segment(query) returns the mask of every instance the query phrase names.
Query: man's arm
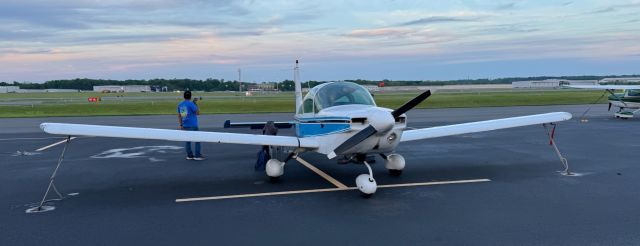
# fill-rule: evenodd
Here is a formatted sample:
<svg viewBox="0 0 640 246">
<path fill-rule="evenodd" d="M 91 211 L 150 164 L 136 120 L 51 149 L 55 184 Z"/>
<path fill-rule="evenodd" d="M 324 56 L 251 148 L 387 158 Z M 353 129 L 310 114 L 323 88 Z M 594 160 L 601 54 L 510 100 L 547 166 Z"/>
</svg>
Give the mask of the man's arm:
<svg viewBox="0 0 640 246">
<path fill-rule="evenodd" d="M 198 107 L 197 102 L 198 101 L 196 97 L 193 101 L 193 102 L 195 106 L 196 115 L 200 115 L 199 105 Z"/>
<path fill-rule="evenodd" d="M 182 121 L 183 123 L 182 117 L 180 113 L 178 113 L 177 116 L 178 116 L 179 124 L 179 129 L 183 130 L 181 129 L 183 129 L 183 125 Z"/>
</svg>

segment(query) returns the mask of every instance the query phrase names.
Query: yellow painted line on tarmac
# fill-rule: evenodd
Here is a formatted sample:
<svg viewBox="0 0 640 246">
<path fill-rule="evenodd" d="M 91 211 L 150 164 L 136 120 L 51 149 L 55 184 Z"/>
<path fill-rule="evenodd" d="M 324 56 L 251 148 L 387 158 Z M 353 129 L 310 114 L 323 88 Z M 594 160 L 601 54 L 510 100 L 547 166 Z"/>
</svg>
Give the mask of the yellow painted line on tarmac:
<svg viewBox="0 0 640 246">
<path fill-rule="evenodd" d="M 352 190 L 357 188 L 353 187 L 349 187 L 345 189 L 341 188 L 315 189 L 290 191 L 276 192 L 259 193 L 247 194 L 234 195 L 220 196 L 204 197 L 192 198 L 176 199 L 176 202 L 189 202 L 198 201 L 213 200 L 217 200 L 237 198 L 259 197 L 262 196 L 273 196 L 282 195 L 295 194 L 310 193 L 327 192 L 347 190 Z"/>
<path fill-rule="evenodd" d="M 465 180 L 443 181 L 423 182 L 417 183 L 395 184 L 383 185 L 379 185 L 378 188 L 389 188 L 402 187 L 423 186 L 437 185 L 448 184 L 457 184 L 472 183 L 485 182 L 492 181 L 489 179 L 473 179 L 471 180 Z"/>
<path fill-rule="evenodd" d="M 335 179 L 324 172 L 320 170 L 303 159 L 297 156 L 296 160 L 320 176 L 340 189 L 347 189 L 348 187 Z"/>
<path fill-rule="evenodd" d="M 64 143 L 67 141 L 67 139 L 64 139 L 64 140 L 48 145 L 43 147 L 36 150 L 37 152 L 45 150 Z M 72 140 L 78 138 L 76 137 L 71 137 L 69 140 Z"/>
<path fill-rule="evenodd" d="M 330 192 L 350 190 L 356 190 L 356 187 L 347 187 L 345 188 L 334 188 L 320 189 L 298 190 L 292 191 L 272 192 L 262 193 L 244 194 L 234 195 L 218 196 L 202 197 L 190 198 L 176 199 L 175 201 L 176 203 L 187 202 L 230 199 L 239 198 L 261 197 L 268 196 L 288 195 L 293 194 L 302 194 L 311 193 Z M 492 181 L 489 179 L 473 179 L 469 180 L 438 181 L 428 182 L 399 184 L 379 185 L 378 188 L 392 188 L 405 187 L 428 186 L 433 185 L 456 184 L 472 183 L 487 182 Z"/>
</svg>

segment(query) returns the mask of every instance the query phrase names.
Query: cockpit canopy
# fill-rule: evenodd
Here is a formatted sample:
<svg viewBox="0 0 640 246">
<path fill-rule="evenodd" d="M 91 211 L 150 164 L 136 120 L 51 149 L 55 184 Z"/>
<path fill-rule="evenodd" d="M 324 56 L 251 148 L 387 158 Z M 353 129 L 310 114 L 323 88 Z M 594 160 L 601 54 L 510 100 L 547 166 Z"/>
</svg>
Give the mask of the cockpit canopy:
<svg viewBox="0 0 640 246">
<path fill-rule="evenodd" d="M 626 96 L 629 97 L 640 97 L 640 90 L 629 90 L 625 91 L 627 92 Z"/>
<path fill-rule="evenodd" d="M 306 113 L 316 113 L 323 109 L 335 106 L 344 105 L 356 104 L 376 106 L 372 97 L 368 90 L 357 84 L 349 82 L 332 82 L 328 83 L 322 84 L 311 89 L 304 98 L 301 107 L 298 111 L 299 114 Z"/>
</svg>

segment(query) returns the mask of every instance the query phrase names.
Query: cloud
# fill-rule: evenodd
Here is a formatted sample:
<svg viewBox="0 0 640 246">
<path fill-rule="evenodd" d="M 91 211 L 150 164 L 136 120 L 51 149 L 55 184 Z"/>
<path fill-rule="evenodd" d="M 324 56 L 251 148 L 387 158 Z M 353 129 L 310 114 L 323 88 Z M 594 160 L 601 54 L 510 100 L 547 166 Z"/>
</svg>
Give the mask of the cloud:
<svg viewBox="0 0 640 246">
<path fill-rule="evenodd" d="M 265 71 L 278 66 L 290 69 L 290 61 L 296 58 L 319 64 L 357 63 L 382 58 L 404 61 L 421 57 L 438 57 L 442 60 L 471 61 L 527 59 L 545 57 L 625 57 L 640 52 L 637 9 L 640 5 L 638 0 L 621 0 L 617 2 L 563 0 L 558 2 L 509 0 L 494 2 L 472 0 L 452 1 L 325 1 L 320 3 L 301 0 L 256 1 L 252 0 L 113 0 L 107 1 L 85 0 L 2 0 L 0 14 L 0 75 L 10 80 L 34 77 L 49 79 L 79 75 L 88 77 L 101 76 L 139 77 L 158 76 L 210 76 L 212 69 L 218 74 L 224 74 L 222 67 L 228 67 L 230 76 L 234 76 L 238 67 L 262 66 Z M 255 77 L 260 80 L 271 74 L 279 79 L 289 78 L 290 72 L 268 72 Z M 589 10 L 612 16 L 604 21 L 602 15 L 586 14 Z M 363 68 L 362 73 L 384 73 Z M 108 68 L 118 69 L 116 73 L 110 72 Z M 330 73 L 334 71 L 322 71 L 317 74 Z M 389 70 L 399 69 L 390 65 Z M 350 73 L 342 70 L 335 73 Z"/>
<path fill-rule="evenodd" d="M 502 4 L 496 7 L 495 6 L 495 10 L 505 10 L 514 9 L 516 7 L 516 3 L 514 2 L 509 2 L 511 3 Z"/>
<path fill-rule="evenodd" d="M 13 48 L 11 49 L 7 48 L 4 48 L 0 49 L 0 55 L 10 55 L 17 54 L 22 55 L 27 54 L 47 54 L 58 53 L 57 51 L 50 49 L 37 49 L 39 48 L 31 49 L 17 49 Z"/>
<path fill-rule="evenodd" d="M 291 14 L 277 15 L 272 16 L 266 20 L 261 23 L 272 25 L 280 25 L 285 24 L 292 25 L 304 23 L 307 23 L 311 21 L 319 19 L 323 14 L 321 11 L 311 10 L 308 9 L 303 11 L 295 11 Z"/>
<path fill-rule="evenodd" d="M 84 29 L 108 26 L 156 25 L 198 26 L 207 25 L 226 24 L 226 21 L 218 20 L 233 16 L 238 17 L 247 15 L 251 12 L 241 4 L 242 1 L 225 0 L 219 1 L 208 1 L 192 0 L 184 1 L 170 0 L 148 1 L 91 1 L 85 0 L 67 1 L 59 3 L 44 1 L 10 1 L 0 8 L 0 20 L 29 25 L 36 27 L 45 27 L 63 30 Z"/>
<path fill-rule="evenodd" d="M 101 35 L 59 39 L 58 41 L 62 42 L 66 42 L 74 45 L 91 44 L 108 44 L 131 43 L 141 43 L 148 42 L 165 41 L 170 40 L 176 38 L 187 38 L 191 36 L 180 35 L 168 33 L 164 34 L 142 34 L 115 34 Z"/>
<path fill-rule="evenodd" d="M 506 24 L 494 25 L 484 26 L 477 28 L 475 32 L 478 34 L 503 35 L 511 33 L 528 33 L 535 32 L 543 30 L 542 28 L 533 27 L 528 24 L 517 24 Z"/>
<path fill-rule="evenodd" d="M 361 38 L 378 37 L 389 37 L 393 36 L 395 37 L 406 36 L 410 34 L 415 33 L 415 31 L 409 29 L 387 28 L 378 28 L 374 29 L 356 29 L 349 32 L 346 36 L 351 37 Z"/>
<path fill-rule="evenodd" d="M 35 6 L 31 5 L 3 4 L 2 8 L 0 8 L 0 19 L 2 19 L 6 22 L 26 24 L 30 25 L 47 27 L 65 29 L 85 29 L 89 26 L 83 22 L 79 12 L 74 9 L 68 9 L 55 6 Z"/>
<path fill-rule="evenodd" d="M 420 25 L 437 23 L 458 22 L 471 22 L 476 21 L 479 19 L 477 18 L 459 17 L 437 16 L 431 16 L 433 17 L 428 17 L 410 21 L 404 22 L 397 25 L 398 26 L 405 26 Z"/>
<path fill-rule="evenodd" d="M 226 31 L 216 32 L 216 34 L 220 36 L 230 37 L 234 37 L 253 36 L 260 36 L 266 33 L 262 30 L 255 30 L 239 31 L 235 30 L 237 31 Z"/>
<path fill-rule="evenodd" d="M 618 4 L 612 5 L 598 9 L 595 10 L 587 13 L 588 14 L 601 14 L 619 11 L 628 9 L 633 8 L 640 8 L 640 3 L 630 3 L 628 4 Z"/>
<path fill-rule="evenodd" d="M 0 26 L 0 39 L 5 42 L 9 41 L 18 42 L 32 42 L 39 39 L 50 37 L 51 33 L 44 32 L 36 30 L 19 30 L 9 27 L 4 27 Z"/>
<path fill-rule="evenodd" d="M 588 12 L 591 14 L 599 14 L 613 12 L 617 10 L 617 8 L 615 7 L 607 7 L 605 8 L 604 8 L 592 11 L 593 12 Z"/>
</svg>

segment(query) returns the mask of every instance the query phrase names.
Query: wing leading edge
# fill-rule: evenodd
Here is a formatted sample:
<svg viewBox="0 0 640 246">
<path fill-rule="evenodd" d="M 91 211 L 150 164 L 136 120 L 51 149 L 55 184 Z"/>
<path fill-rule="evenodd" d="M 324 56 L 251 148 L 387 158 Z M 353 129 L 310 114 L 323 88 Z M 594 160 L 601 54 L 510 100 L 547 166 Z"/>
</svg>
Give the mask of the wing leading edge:
<svg viewBox="0 0 640 246">
<path fill-rule="evenodd" d="M 404 131 L 402 135 L 401 142 L 410 141 L 433 138 L 463 134 L 488 131 L 509 128 L 532 125 L 556 122 L 568 120 L 572 118 L 572 114 L 565 112 L 552 112 L 554 113 L 549 113 L 516 117 L 491 120 L 466 123 L 434 127 Z"/>
<path fill-rule="evenodd" d="M 567 86 L 571 88 L 586 89 L 590 89 L 609 90 L 640 90 L 640 85 L 569 85 Z"/>
<path fill-rule="evenodd" d="M 231 133 L 199 131 L 188 131 L 150 128 L 121 127 L 113 126 L 76 124 L 56 123 L 42 123 L 40 126 L 43 131 L 50 134 L 74 136 L 87 136 L 108 137 L 176 141 L 206 142 L 255 145 L 267 145 L 310 148 L 318 148 L 319 144 L 316 140 L 286 136 L 279 136 Z"/>
</svg>

